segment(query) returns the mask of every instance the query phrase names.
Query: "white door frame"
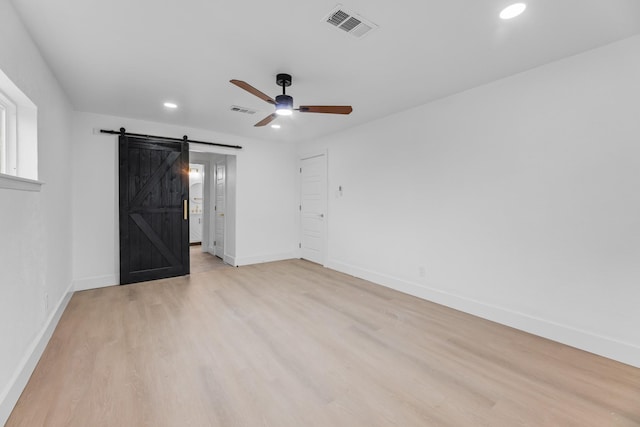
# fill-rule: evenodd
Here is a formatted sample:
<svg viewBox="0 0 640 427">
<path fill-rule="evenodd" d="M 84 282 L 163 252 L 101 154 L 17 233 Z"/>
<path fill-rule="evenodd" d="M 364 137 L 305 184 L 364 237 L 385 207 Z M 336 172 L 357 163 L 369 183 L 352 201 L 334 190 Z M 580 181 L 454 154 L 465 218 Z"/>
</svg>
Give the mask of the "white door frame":
<svg viewBox="0 0 640 427">
<path fill-rule="evenodd" d="M 203 214 L 203 223 L 202 250 L 215 256 L 215 249 L 213 245 L 215 238 L 214 210 L 215 202 L 215 163 L 219 162 L 223 159 L 226 166 L 227 179 L 228 181 L 228 164 L 230 158 L 236 159 L 236 154 L 229 154 L 213 151 L 194 151 L 190 150 L 190 163 L 205 164 L 204 195 L 204 201 L 205 206 Z M 230 221 L 235 221 L 235 218 L 229 218 L 229 206 L 226 206 L 225 218 L 225 248 L 230 241 L 228 228 L 226 226 Z M 225 255 L 223 261 L 231 265 L 235 265 L 235 257 Z M 230 196 L 230 191 L 227 184 L 225 199 L 225 203 L 228 205 L 227 201 Z M 235 246 L 235 234 L 232 234 L 231 243 Z M 231 209 L 231 213 L 235 216 L 235 209 Z M 235 198 L 235 188 L 231 189 Z"/>
<path fill-rule="evenodd" d="M 300 207 L 302 204 L 301 195 L 302 189 L 301 174 L 300 170 L 303 160 L 310 159 L 316 157 L 324 156 L 325 180 L 324 184 L 325 186 L 325 198 L 322 200 L 323 204 L 324 216 L 323 227 L 324 239 L 321 256 L 321 265 L 326 267 L 327 263 L 329 240 L 329 232 L 328 223 L 330 219 L 328 202 L 329 176 L 328 171 L 329 167 L 328 149 L 316 150 L 299 153 L 296 173 L 297 177 L 297 183 L 298 205 L 296 208 L 298 212 L 297 218 L 298 224 L 298 241 L 301 245 L 302 239 L 302 224 L 300 212 Z M 302 258 L 302 250 L 298 244 L 297 258 Z"/>
</svg>

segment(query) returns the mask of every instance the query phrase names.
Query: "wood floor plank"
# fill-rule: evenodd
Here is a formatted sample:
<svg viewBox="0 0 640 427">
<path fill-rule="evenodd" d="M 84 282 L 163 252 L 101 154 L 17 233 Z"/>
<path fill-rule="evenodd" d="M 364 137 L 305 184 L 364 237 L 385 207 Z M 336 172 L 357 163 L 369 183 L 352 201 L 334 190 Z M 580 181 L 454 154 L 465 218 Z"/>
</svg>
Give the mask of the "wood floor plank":
<svg viewBox="0 0 640 427">
<path fill-rule="evenodd" d="M 221 268 L 195 273 L 190 276 L 75 293 L 64 313 L 36 369 L 8 421 L 6 426 L 168 426 L 259 427 L 493 426 L 640 426 L 640 370 L 453 310 L 300 260 L 294 260 L 236 268 Z"/>
</svg>

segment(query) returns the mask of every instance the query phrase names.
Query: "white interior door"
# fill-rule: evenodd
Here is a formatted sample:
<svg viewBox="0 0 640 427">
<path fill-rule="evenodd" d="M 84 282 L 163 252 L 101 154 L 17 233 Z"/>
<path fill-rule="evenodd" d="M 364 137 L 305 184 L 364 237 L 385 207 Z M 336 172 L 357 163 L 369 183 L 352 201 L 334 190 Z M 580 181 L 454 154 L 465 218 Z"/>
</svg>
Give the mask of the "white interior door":
<svg viewBox="0 0 640 427">
<path fill-rule="evenodd" d="M 301 257 L 315 263 L 324 264 L 324 256 L 326 235 L 325 226 L 327 180 L 326 175 L 326 155 L 321 155 L 313 157 L 301 159 L 300 166 L 301 187 L 300 220 L 301 227 L 300 240 Z"/>
<path fill-rule="evenodd" d="M 215 166 L 215 220 L 214 218 L 215 236 L 214 243 L 215 255 L 223 259 L 224 259 L 225 229 L 225 212 L 226 208 L 225 204 L 226 200 L 226 165 L 223 163 L 216 163 Z"/>
</svg>

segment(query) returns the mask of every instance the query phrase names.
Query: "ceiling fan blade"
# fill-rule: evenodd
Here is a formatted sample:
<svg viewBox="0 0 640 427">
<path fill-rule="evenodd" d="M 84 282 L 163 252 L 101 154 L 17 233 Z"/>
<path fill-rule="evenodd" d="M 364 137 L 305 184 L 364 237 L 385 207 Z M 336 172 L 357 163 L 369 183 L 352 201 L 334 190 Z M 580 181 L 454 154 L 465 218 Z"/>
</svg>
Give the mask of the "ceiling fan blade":
<svg viewBox="0 0 640 427">
<path fill-rule="evenodd" d="M 244 81 L 233 79 L 229 82 L 245 90 L 254 95 L 271 104 L 276 104 L 275 100 L 270 97 L 252 86 Z"/>
<path fill-rule="evenodd" d="M 308 113 L 318 113 L 339 114 L 350 114 L 353 110 L 351 106 L 301 106 L 297 109 L 301 112 Z"/>
<path fill-rule="evenodd" d="M 254 125 L 255 127 L 259 127 L 264 126 L 268 124 L 276 118 L 277 118 L 277 114 L 273 113 Z"/>
</svg>

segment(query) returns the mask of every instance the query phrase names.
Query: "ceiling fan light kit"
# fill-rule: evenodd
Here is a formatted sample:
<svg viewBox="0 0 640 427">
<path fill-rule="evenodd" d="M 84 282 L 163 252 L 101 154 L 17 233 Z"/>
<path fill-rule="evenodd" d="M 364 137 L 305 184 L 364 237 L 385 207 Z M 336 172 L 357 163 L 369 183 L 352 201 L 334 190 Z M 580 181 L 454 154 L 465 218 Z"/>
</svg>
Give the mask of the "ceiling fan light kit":
<svg viewBox="0 0 640 427">
<path fill-rule="evenodd" d="M 244 81 L 233 79 L 229 82 L 269 103 L 275 106 L 275 113 L 271 114 L 253 126 L 260 127 L 265 126 L 274 120 L 279 116 L 285 116 L 290 115 L 294 112 L 293 103 L 293 98 L 286 94 L 286 87 L 292 86 L 292 78 L 290 74 L 280 73 L 276 77 L 276 84 L 282 87 L 282 94 L 277 96 L 275 100 Z M 351 106 L 301 106 L 295 110 L 304 113 L 344 114 L 350 114 L 353 110 Z"/>
<path fill-rule="evenodd" d="M 276 114 L 283 116 L 287 116 L 292 115 L 293 111 L 292 105 L 293 101 L 291 97 L 286 95 L 281 95 L 276 97 Z"/>
</svg>

